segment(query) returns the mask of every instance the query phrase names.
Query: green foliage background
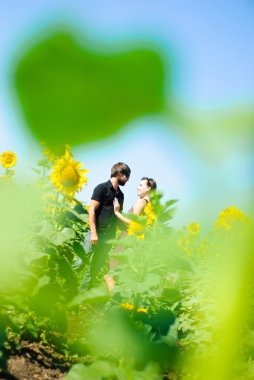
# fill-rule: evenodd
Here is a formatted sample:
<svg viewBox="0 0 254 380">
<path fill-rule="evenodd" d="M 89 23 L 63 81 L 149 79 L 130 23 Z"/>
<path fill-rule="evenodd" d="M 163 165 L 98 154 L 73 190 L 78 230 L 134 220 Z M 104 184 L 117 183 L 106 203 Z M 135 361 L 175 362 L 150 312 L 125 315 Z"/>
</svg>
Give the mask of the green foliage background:
<svg viewBox="0 0 254 380">
<path fill-rule="evenodd" d="M 244 379 L 253 378 L 253 319 L 253 251 L 252 222 L 246 218 L 232 219 L 229 228 L 211 227 L 209 234 L 201 235 L 199 229 L 188 226 L 176 231 L 171 224 L 175 209 L 175 201 L 169 201 L 163 204 L 159 192 L 151 200 L 157 218 L 153 225 L 144 228 L 145 239 L 129 236 L 115 240 L 110 255 L 119 264 L 109 271 L 108 267 L 104 268 L 92 289 L 87 289 L 81 286 L 83 278 L 89 269 L 89 253 L 83 243 L 88 230 L 86 207 L 74 199 L 58 193 L 51 185 L 49 175 L 50 163 L 43 159 L 37 170 L 39 177 L 39 189 L 31 185 L 24 187 L 11 182 L 1 184 L 1 239 L 1 277 L 0 282 L 1 304 L 1 364 L 4 369 L 11 351 L 18 352 L 21 339 L 40 342 L 52 347 L 73 365 L 66 378 L 71 379 L 93 378 L 104 379 L 159 379 L 163 377 L 182 379 Z M 104 280 L 104 273 L 115 278 L 115 284 L 112 290 L 108 290 Z M 140 218 L 140 223 L 144 225 L 144 219 Z"/>
</svg>

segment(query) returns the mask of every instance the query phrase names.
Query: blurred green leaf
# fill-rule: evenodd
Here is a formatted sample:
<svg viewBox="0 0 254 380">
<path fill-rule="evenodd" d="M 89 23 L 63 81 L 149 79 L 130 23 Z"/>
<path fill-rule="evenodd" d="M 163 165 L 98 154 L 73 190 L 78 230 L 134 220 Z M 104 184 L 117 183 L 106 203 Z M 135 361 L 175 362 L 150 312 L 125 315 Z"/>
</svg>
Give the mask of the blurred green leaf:
<svg viewBox="0 0 254 380">
<path fill-rule="evenodd" d="M 163 60 L 155 49 L 147 48 L 134 48 L 127 51 L 122 50 L 113 54 L 98 54 L 85 42 L 82 46 L 68 31 L 56 33 L 27 49 L 15 68 L 14 80 L 18 96 L 27 124 L 38 140 L 46 142 L 48 146 L 56 150 L 61 150 L 66 143 L 72 146 L 85 142 L 89 142 L 109 136 L 131 120 L 141 115 L 161 112 L 165 107 L 165 97 L 164 93 L 165 79 Z"/>
<path fill-rule="evenodd" d="M 50 283 L 50 277 L 46 275 L 42 276 L 44 277 L 39 278 L 39 279 L 36 286 L 34 287 L 32 296 L 35 296 L 41 288 L 42 288 Z"/>
<path fill-rule="evenodd" d="M 50 241 L 54 244 L 58 246 L 62 245 L 63 243 L 75 237 L 75 232 L 70 228 L 62 228 L 64 229 L 54 234 L 50 239 Z"/>
<path fill-rule="evenodd" d="M 69 307 L 74 307 L 78 306 L 82 304 L 91 304 L 95 303 L 106 302 L 109 298 L 110 300 L 110 296 L 108 292 L 105 287 L 101 288 L 93 288 L 90 290 L 81 292 L 70 302 Z"/>
</svg>

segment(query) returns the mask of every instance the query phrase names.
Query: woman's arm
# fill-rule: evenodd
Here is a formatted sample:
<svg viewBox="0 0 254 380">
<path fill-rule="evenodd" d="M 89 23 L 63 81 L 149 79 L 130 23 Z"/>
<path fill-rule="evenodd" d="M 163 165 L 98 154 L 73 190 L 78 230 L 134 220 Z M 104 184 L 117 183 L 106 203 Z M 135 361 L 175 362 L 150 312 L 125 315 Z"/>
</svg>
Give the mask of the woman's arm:
<svg viewBox="0 0 254 380">
<path fill-rule="evenodd" d="M 118 219 L 125 223 L 125 224 L 129 224 L 131 221 L 130 219 L 122 215 L 122 213 L 120 211 L 120 206 L 119 202 L 117 198 L 115 198 L 113 202 L 114 210 L 114 212 Z"/>
<path fill-rule="evenodd" d="M 114 200 L 114 211 L 117 218 L 126 224 L 130 224 L 132 221 L 132 220 L 124 216 L 119 210 L 120 210 L 120 206 L 118 202 L 118 200 Z M 142 199 L 140 199 L 134 204 L 133 209 L 133 214 L 138 215 L 139 215 L 144 208 L 146 204 L 146 201 Z"/>
<path fill-rule="evenodd" d="M 115 211 L 115 214 L 119 220 L 120 220 L 126 224 L 130 224 L 131 222 L 131 220 L 123 215 L 120 211 Z"/>
</svg>

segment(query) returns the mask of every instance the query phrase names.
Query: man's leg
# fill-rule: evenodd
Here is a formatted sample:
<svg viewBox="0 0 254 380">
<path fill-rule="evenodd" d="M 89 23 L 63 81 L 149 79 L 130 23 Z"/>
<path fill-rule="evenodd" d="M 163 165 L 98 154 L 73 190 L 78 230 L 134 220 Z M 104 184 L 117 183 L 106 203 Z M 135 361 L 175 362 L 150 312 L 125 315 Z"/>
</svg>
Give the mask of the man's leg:
<svg viewBox="0 0 254 380">
<path fill-rule="evenodd" d="M 107 261 L 108 259 L 108 254 L 111 248 L 112 247 L 108 245 L 104 243 L 106 242 L 99 242 L 94 248 L 94 250 L 90 266 L 91 283 L 92 282 L 94 282 L 97 276 Z"/>
</svg>

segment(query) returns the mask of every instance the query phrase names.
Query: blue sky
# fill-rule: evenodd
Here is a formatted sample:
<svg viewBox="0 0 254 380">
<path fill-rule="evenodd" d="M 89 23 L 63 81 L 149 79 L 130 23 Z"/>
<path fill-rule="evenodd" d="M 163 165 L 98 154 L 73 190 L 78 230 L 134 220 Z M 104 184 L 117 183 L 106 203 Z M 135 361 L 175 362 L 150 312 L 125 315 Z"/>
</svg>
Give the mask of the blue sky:
<svg viewBox="0 0 254 380">
<path fill-rule="evenodd" d="M 27 161 L 31 167 L 39 157 L 39 146 L 27 129 L 12 89 L 11 76 L 16 59 L 40 31 L 49 32 L 51 28 L 58 24 L 65 24 L 73 26 L 82 41 L 83 36 L 91 42 L 96 50 L 127 48 L 130 42 L 155 44 L 162 53 L 166 63 L 173 56 L 175 66 L 173 89 L 176 101 L 184 107 L 196 110 L 218 110 L 243 104 L 253 104 L 254 94 L 254 29 L 253 25 L 254 5 L 251 1 L 176 1 L 99 1 L 67 1 L 63 0 L 47 1 L 0 1 L 0 23 L 1 27 L 0 42 L 0 127 L 1 133 L 0 150 L 12 149 L 17 152 L 20 160 L 16 170 L 21 174 L 29 172 Z M 250 195 L 253 183 L 249 174 L 252 158 L 249 146 L 244 149 L 228 149 L 226 154 L 219 162 L 206 160 L 198 150 L 178 133 L 174 127 L 169 128 L 161 118 L 146 118 L 134 120 L 116 136 L 89 146 L 79 146 L 74 149 L 75 154 L 90 170 L 88 187 L 78 196 L 83 200 L 89 200 L 93 186 L 100 181 L 107 180 L 110 168 L 116 161 L 125 161 L 131 165 L 133 174 L 129 184 L 125 187 L 127 209 L 135 199 L 136 186 L 140 177 L 144 175 L 155 177 L 166 198 L 179 198 L 179 211 L 177 216 L 179 223 L 187 223 L 191 219 L 214 218 L 219 209 L 233 203 L 247 211 Z M 207 199 L 211 209 L 207 212 Z"/>
</svg>

